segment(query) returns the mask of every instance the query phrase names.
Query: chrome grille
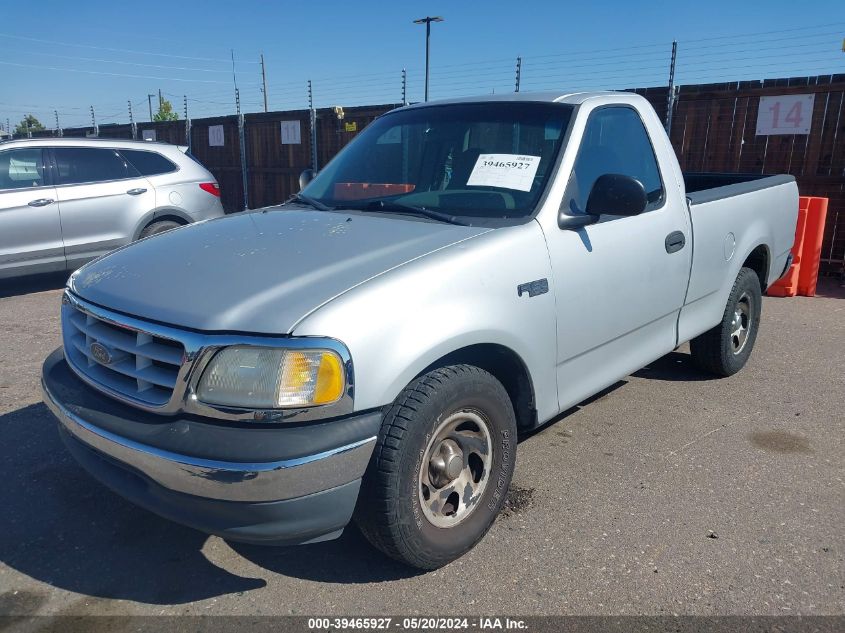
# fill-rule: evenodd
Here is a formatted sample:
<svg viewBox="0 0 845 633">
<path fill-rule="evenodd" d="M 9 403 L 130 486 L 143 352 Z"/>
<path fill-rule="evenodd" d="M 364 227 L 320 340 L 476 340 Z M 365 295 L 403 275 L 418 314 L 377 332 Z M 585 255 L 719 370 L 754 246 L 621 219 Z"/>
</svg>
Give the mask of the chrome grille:
<svg viewBox="0 0 845 633">
<path fill-rule="evenodd" d="M 81 310 L 68 302 L 62 305 L 62 325 L 65 356 L 74 369 L 85 377 L 117 395 L 155 408 L 170 403 L 184 357 L 184 346 L 177 341 L 127 327 L 99 318 Z"/>
</svg>

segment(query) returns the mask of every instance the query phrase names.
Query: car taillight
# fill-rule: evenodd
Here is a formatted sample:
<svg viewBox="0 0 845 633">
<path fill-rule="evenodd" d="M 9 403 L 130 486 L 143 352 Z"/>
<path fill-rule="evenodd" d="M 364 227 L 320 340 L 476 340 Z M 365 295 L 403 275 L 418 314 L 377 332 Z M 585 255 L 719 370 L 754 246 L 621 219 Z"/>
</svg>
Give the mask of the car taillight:
<svg viewBox="0 0 845 633">
<path fill-rule="evenodd" d="M 219 185 L 215 182 L 210 182 L 206 183 L 200 183 L 199 186 L 201 189 L 217 197 L 221 196 L 220 195 L 220 190 Z"/>
</svg>

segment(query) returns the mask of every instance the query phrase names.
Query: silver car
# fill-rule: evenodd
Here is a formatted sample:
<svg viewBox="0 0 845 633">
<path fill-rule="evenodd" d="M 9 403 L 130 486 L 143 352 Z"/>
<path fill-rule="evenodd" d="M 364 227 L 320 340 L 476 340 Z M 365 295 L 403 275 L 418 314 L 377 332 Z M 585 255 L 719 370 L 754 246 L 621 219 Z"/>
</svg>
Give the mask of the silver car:
<svg viewBox="0 0 845 633">
<path fill-rule="evenodd" d="M 138 239 L 194 222 L 224 215 L 219 188 L 213 175 L 187 153 L 187 147 L 157 143 L 112 139 L 54 139 L 17 140 L 0 143 L 0 279 L 27 274 L 73 270 L 88 261 Z"/>
</svg>

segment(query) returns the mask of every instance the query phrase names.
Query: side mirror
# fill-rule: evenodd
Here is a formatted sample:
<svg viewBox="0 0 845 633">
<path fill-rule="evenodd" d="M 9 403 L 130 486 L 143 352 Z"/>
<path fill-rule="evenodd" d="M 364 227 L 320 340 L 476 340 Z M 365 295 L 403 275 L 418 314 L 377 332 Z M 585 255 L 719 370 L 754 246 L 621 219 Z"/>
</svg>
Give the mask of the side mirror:
<svg viewBox="0 0 845 633">
<path fill-rule="evenodd" d="M 595 182 L 590 192 L 586 207 L 586 214 L 594 216 L 599 216 L 603 214 L 623 216 L 634 216 L 643 212 L 647 205 L 647 197 L 642 183 L 633 177 L 617 174 L 606 174 L 599 177 Z"/>
<path fill-rule="evenodd" d="M 594 223 L 598 220 L 598 216 L 586 214 L 568 215 L 561 212 L 558 217 L 558 227 L 565 230 L 570 229 L 575 230 Z"/>
<path fill-rule="evenodd" d="M 300 190 L 304 189 L 314 178 L 316 174 L 313 169 L 308 168 L 302 171 L 299 177 L 299 182 Z"/>
</svg>

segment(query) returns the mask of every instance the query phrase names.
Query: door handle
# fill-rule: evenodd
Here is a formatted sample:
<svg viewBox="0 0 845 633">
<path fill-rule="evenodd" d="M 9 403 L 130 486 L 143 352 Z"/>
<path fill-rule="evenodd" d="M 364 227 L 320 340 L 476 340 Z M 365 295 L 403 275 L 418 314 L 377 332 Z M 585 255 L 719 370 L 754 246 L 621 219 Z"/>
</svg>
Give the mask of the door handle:
<svg viewBox="0 0 845 633">
<path fill-rule="evenodd" d="M 671 254 L 680 250 L 685 246 L 685 235 L 680 231 L 674 231 L 665 237 L 665 246 L 666 252 Z"/>
<path fill-rule="evenodd" d="M 135 188 L 128 190 L 126 193 L 133 196 L 142 194 L 146 192 L 148 190 L 145 188 Z"/>
<path fill-rule="evenodd" d="M 41 207 L 49 205 L 53 203 L 54 199 L 41 198 L 43 199 L 37 199 L 29 202 L 27 206 L 37 207 Z"/>
</svg>

